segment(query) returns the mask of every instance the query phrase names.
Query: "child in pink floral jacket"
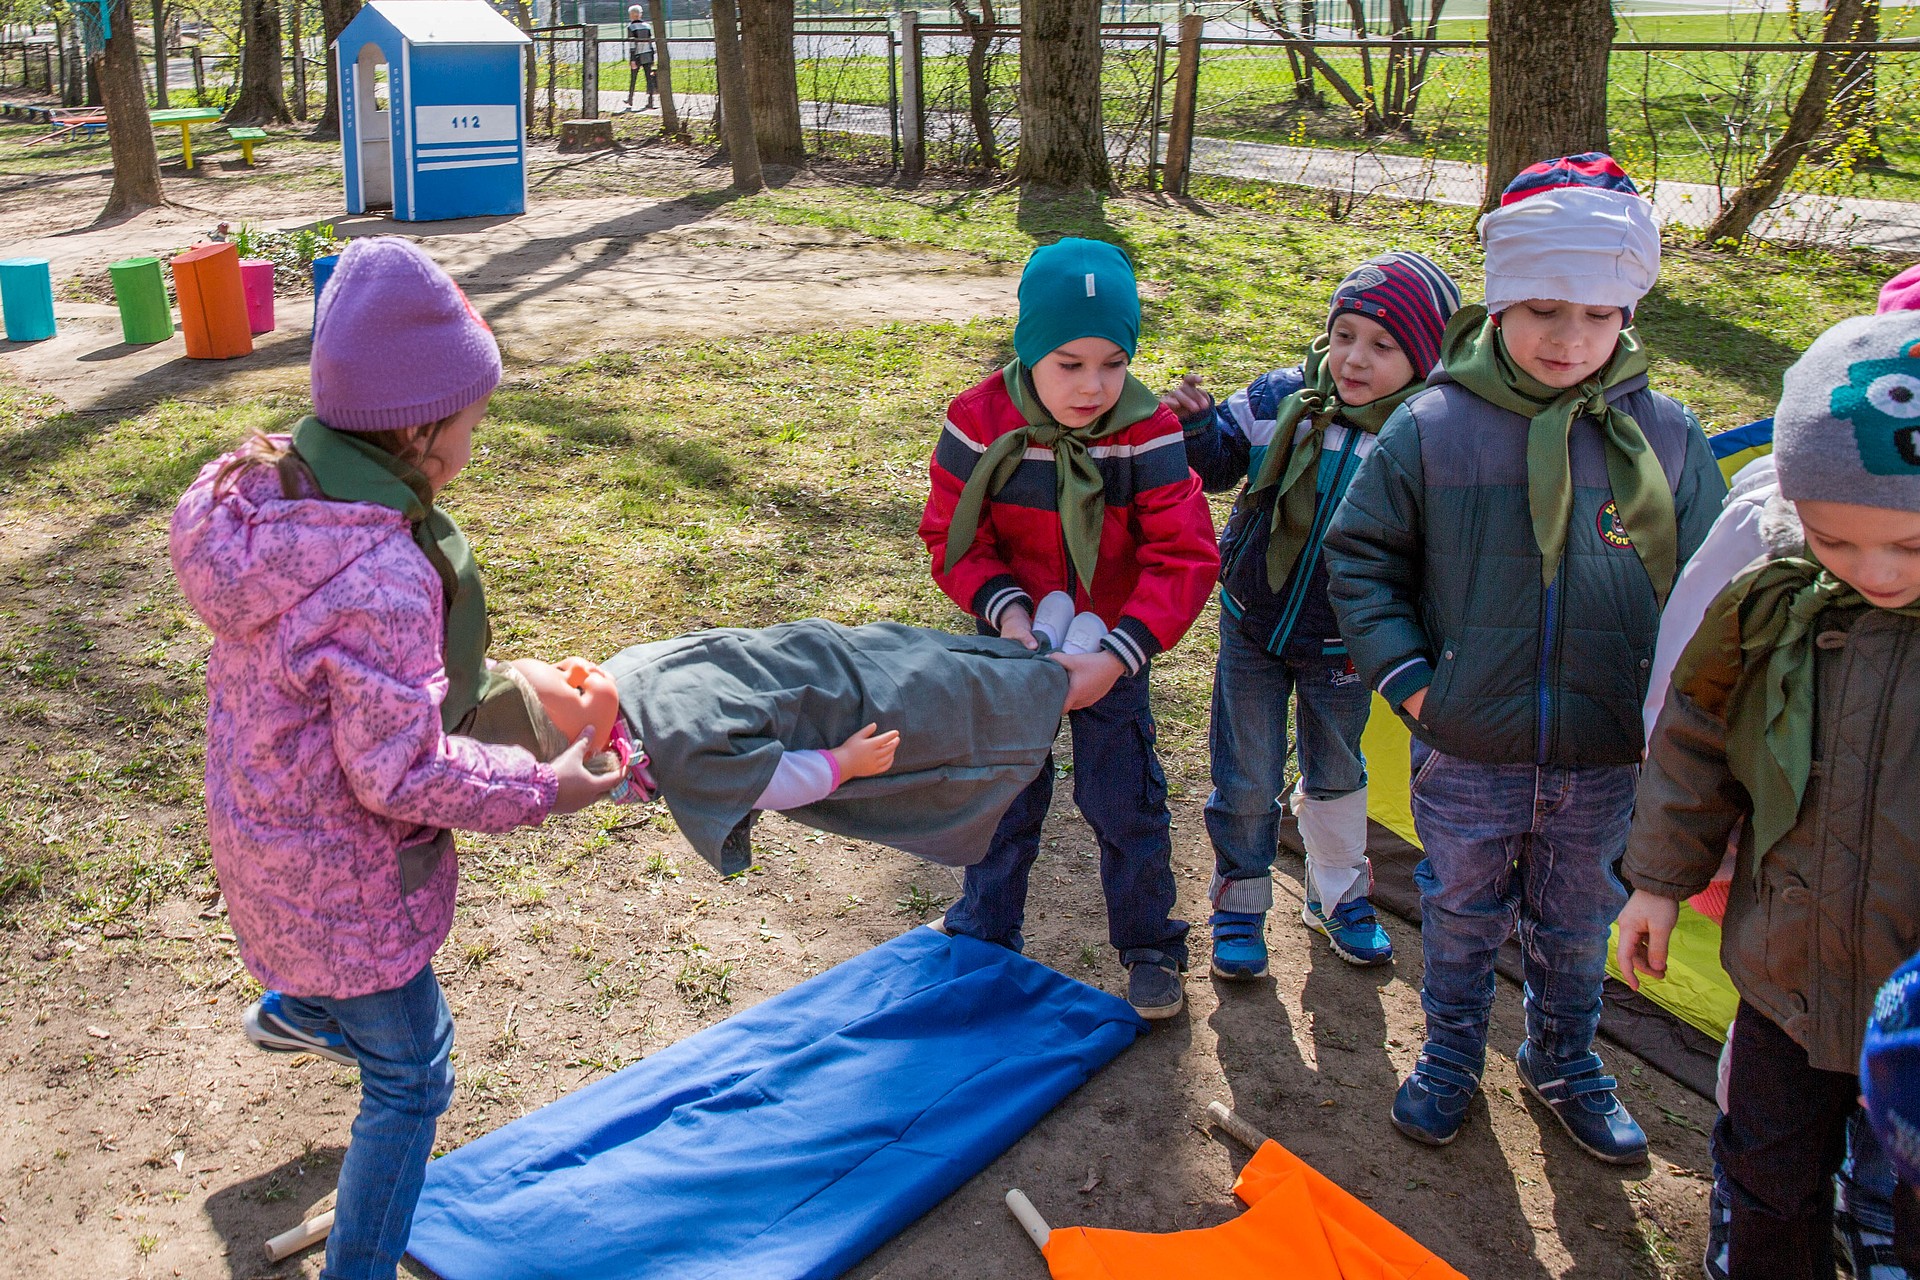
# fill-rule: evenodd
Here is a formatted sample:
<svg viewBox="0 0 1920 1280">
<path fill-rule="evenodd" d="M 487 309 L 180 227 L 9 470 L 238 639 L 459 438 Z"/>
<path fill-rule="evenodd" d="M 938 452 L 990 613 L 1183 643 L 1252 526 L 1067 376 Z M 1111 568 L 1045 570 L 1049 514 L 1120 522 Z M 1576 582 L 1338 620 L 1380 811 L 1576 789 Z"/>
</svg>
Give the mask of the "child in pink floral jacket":
<svg viewBox="0 0 1920 1280">
<path fill-rule="evenodd" d="M 450 929 L 457 873 L 450 828 L 500 832 L 582 807 L 620 781 L 588 772 L 581 759 L 593 727 L 552 764 L 452 733 L 478 701 L 488 634 L 481 588 L 466 541 L 433 498 L 464 465 L 501 367 L 495 340 L 449 277 L 406 240 L 356 240 L 344 253 L 320 305 L 312 361 L 314 415 L 284 437 L 262 438 L 205 468 L 180 501 L 172 522 L 172 559 L 181 590 L 214 634 L 208 665 L 207 811 L 212 854 L 243 959 L 269 993 L 246 1014 L 247 1033 L 266 1049 L 314 1051 L 361 1068 L 362 1102 L 341 1172 L 335 1222 L 324 1277 L 395 1277 L 440 1115 L 452 1094 L 451 1019 L 429 962 Z"/>
</svg>

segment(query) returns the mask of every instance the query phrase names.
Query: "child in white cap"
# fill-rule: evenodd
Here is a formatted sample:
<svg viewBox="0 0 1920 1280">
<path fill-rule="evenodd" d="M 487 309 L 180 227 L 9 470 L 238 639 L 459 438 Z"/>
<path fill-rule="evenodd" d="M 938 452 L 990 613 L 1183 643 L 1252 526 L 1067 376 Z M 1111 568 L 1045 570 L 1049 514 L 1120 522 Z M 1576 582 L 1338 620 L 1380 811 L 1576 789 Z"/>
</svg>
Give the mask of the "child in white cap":
<svg viewBox="0 0 1920 1280">
<path fill-rule="evenodd" d="M 1325 545 L 1339 626 L 1368 682 L 1399 710 L 1416 738 L 1412 812 L 1426 857 L 1419 866 L 1427 1040 L 1391 1111 L 1395 1127 L 1420 1142 L 1444 1145 L 1457 1135 L 1482 1075 L 1498 948 L 1517 930 L 1523 955 L 1527 1036 L 1515 1059 L 1520 1078 L 1591 1155 L 1616 1164 L 1643 1160 L 1647 1143 L 1591 1046 L 1599 1021 L 1609 925 L 1627 896 L 1614 868 L 1625 846 L 1642 743 L 1639 713 L 1665 596 L 1716 515 L 1726 487 L 1694 415 L 1648 387 L 1648 359 L 1630 318 L 1657 275 L 1660 243 L 1650 207 L 1612 158 L 1595 153 L 1538 164 L 1519 176 L 1480 226 L 1486 250 L 1487 303 L 1454 314 L 1428 387 L 1389 419 L 1340 507 Z"/>
</svg>

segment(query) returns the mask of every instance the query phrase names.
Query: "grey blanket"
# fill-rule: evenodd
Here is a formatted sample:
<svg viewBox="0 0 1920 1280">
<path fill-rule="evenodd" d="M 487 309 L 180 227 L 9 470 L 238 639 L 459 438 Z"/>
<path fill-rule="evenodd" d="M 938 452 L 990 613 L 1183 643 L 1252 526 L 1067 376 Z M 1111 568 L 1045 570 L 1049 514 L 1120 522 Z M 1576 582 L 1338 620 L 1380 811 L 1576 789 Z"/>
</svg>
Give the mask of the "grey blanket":
<svg viewBox="0 0 1920 1280">
<path fill-rule="evenodd" d="M 868 723 L 902 734 L 893 767 L 886 775 L 850 780 L 822 802 L 788 811 L 788 816 L 825 831 L 882 844 L 949 866 L 968 866 L 982 859 L 1001 816 L 1047 760 L 1069 688 L 1065 670 L 1012 642 L 992 637 L 965 637 L 892 623 L 850 627 L 813 619 L 758 629 L 716 629 L 625 649 L 603 665 L 618 685 L 622 712 L 649 756 L 651 772 L 678 826 L 696 851 L 726 875 L 748 867 L 751 807 L 765 789 L 785 749 L 832 749 Z"/>
</svg>

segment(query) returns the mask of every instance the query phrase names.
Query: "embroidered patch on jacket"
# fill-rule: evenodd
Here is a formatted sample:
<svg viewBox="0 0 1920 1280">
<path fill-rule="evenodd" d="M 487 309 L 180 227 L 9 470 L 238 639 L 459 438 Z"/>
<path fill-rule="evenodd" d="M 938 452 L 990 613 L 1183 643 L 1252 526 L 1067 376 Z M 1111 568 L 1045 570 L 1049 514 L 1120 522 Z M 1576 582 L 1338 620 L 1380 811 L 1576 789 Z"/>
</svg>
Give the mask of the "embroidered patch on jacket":
<svg viewBox="0 0 1920 1280">
<path fill-rule="evenodd" d="M 1632 541 L 1620 520 L 1616 502 L 1610 499 L 1599 511 L 1597 519 L 1598 534 L 1607 545 L 1620 549 L 1631 549 Z"/>
</svg>

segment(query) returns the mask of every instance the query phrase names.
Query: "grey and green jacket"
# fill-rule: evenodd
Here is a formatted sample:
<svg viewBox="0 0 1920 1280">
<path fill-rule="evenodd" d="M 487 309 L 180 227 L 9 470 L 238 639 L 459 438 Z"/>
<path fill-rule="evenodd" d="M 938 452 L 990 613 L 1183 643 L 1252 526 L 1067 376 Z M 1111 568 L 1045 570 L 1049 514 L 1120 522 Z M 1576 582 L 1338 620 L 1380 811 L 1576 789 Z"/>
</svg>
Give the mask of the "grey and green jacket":
<svg viewBox="0 0 1920 1280">
<path fill-rule="evenodd" d="M 1485 402 L 1436 369 L 1431 386 L 1395 411 L 1349 489 L 1325 543 L 1334 606 L 1355 665 L 1395 709 L 1419 688 L 1429 690 L 1418 722 L 1400 714 L 1421 741 L 1450 754 L 1484 763 L 1586 765 L 1637 763 L 1644 743 L 1640 715 L 1658 632 L 1660 606 L 1650 579 L 1616 517 L 1599 423 L 1589 415 L 1573 422 L 1569 444 L 1574 497 L 1569 535 L 1560 567 L 1547 586 L 1531 523 L 1526 466 L 1528 419 Z M 1637 378 L 1606 393 L 1638 421 L 1673 488 L 1680 564 L 1704 541 L 1727 489 L 1695 415 Z"/>
</svg>

